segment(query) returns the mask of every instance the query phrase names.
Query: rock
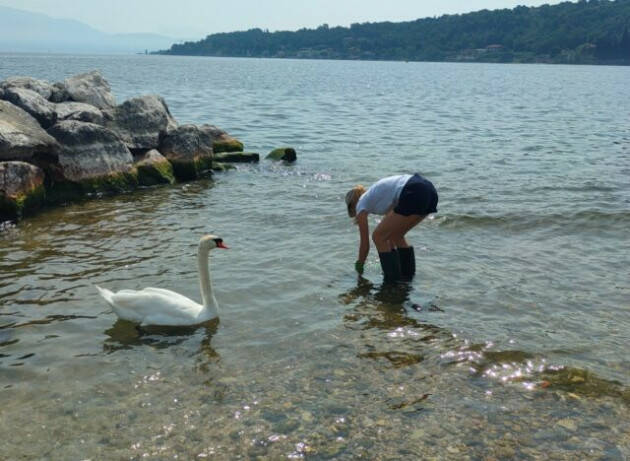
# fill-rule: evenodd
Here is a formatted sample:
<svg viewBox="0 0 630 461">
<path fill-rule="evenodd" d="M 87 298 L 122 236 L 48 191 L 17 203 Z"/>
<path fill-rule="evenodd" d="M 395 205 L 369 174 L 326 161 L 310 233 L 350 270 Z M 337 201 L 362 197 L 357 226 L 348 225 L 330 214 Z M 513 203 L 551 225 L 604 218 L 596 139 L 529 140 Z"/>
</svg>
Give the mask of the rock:
<svg viewBox="0 0 630 461">
<path fill-rule="evenodd" d="M 56 157 L 43 166 L 52 182 L 52 188 L 49 192 L 47 199 L 55 203 L 71 200 L 87 193 L 118 192 L 132 189 L 137 186 L 137 173 L 133 168 L 133 158 L 129 150 L 118 136 L 110 130 L 97 124 L 81 122 L 72 120 L 66 120 L 57 123 L 47 131 L 61 144 Z"/>
<path fill-rule="evenodd" d="M 575 432 L 577 430 L 578 426 L 575 420 L 567 418 L 563 418 L 565 419 L 560 419 L 557 423 L 558 426 L 562 427 L 571 432 Z"/>
<path fill-rule="evenodd" d="M 113 121 L 106 125 L 116 132 L 130 149 L 149 149 L 158 148 L 160 144 L 160 137 L 173 130 L 177 127 L 177 123 L 172 116 L 163 98 L 155 95 L 148 95 L 131 99 L 116 107 L 113 113 Z"/>
<path fill-rule="evenodd" d="M 0 221 L 15 220 L 26 214 L 35 210 L 43 204 L 45 195 L 44 182 L 45 175 L 41 169 L 28 163 L 17 161 L 10 161 L 8 162 L 0 162 Z"/>
<path fill-rule="evenodd" d="M 243 151 L 243 143 L 229 135 L 224 131 L 213 125 L 204 124 L 199 127 L 202 136 L 207 138 L 208 142 L 212 142 L 212 145 L 214 153 L 229 152 L 239 152 Z"/>
<path fill-rule="evenodd" d="M 41 128 L 39 124 L 33 117 L 23 110 L 9 102 L 0 100 L 0 160 L 29 160 L 39 153 L 46 153 L 54 151 L 58 146 L 57 142 Z"/>
<path fill-rule="evenodd" d="M 51 95 L 49 98 L 50 102 L 59 103 L 69 101 L 70 97 L 64 83 L 60 82 L 52 84 L 51 91 Z"/>
<path fill-rule="evenodd" d="M 223 172 L 231 170 L 235 170 L 236 168 L 235 166 L 229 163 L 224 163 L 213 161 L 212 164 L 212 171 L 219 172 Z"/>
<path fill-rule="evenodd" d="M 21 88 L 30 90 L 36 92 L 45 99 L 48 100 L 52 93 L 53 89 L 51 84 L 45 81 L 29 77 L 19 77 L 11 77 L 1 82 L 0 85 L 3 89 L 10 88 Z"/>
<path fill-rule="evenodd" d="M 94 106 L 88 104 L 75 102 L 64 102 L 54 105 L 54 109 L 57 115 L 57 120 L 74 120 L 93 123 L 103 125 L 105 120 L 103 112 Z"/>
<path fill-rule="evenodd" d="M 175 175 L 178 179 L 185 180 L 195 179 L 201 175 L 206 171 L 211 169 L 213 157 L 212 140 L 195 125 L 183 125 L 169 131 L 162 139 L 160 145 L 160 150 L 165 157 L 170 161 L 173 166 Z"/>
<path fill-rule="evenodd" d="M 254 163 L 259 162 L 260 157 L 258 153 L 234 152 L 230 152 L 228 153 L 222 153 L 214 155 L 214 160 L 218 162 L 237 163 Z"/>
<path fill-rule="evenodd" d="M 284 161 L 288 163 L 294 163 L 297 159 L 296 151 L 290 147 L 281 148 L 275 149 L 268 154 L 266 158 L 273 160 Z"/>
<path fill-rule="evenodd" d="M 159 184 L 171 184 L 175 182 L 173 167 L 169 161 L 158 151 L 153 149 L 137 157 L 135 165 L 138 172 L 138 181 L 141 186 L 151 186 Z"/>
<path fill-rule="evenodd" d="M 93 105 L 100 109 L 114 108 L 117 105 L 115 99 L 111 92 L 111 88 L 109 84 L 98 71 L 94 71 L 77 75 L 66 79 L 63 84 L 69 100 L 77 102 L 82 102 Z"/>
<path fill-rule="evenodd" d="M 48 128 L 56 122 L 57 115 L 54 109 L 53 104 L 36 92 L 28 89 L 17 87 L 9 87 L 5 88 L 3 98 L 24 110 L 34 117 L 44 129 Z"/>
</svg>

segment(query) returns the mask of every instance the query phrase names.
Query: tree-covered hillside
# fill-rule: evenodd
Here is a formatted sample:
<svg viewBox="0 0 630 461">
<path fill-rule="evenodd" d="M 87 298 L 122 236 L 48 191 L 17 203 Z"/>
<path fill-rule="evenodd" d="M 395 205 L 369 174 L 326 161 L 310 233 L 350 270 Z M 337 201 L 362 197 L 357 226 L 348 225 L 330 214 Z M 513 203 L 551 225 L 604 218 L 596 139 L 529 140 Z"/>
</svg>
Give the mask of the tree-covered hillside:
<svg viewBox="0 0 630 461">
<path fill-rule="evenodd" d="M 447 15 L 437 18 L 428 18 L 407 22 L 393 23 L 389 22 L 354 24 L 349 27 L 329 27 L 325 24 L 315 29 L 303 29 L 293 32 L 286 31 L 272 32 L 256 29 L 240 32 L 213 34 L 200 41 L 173 45 L 161 54 L 248 57 L 396 60 L 423 61 L 524 62 L 630 64 L 630 0 L 581 0 L 577 2 L 565 2 L 557 5 L 532 8 L 520 6 L 510 10 L 486 10 L 460 15 Z"/>
</svg>

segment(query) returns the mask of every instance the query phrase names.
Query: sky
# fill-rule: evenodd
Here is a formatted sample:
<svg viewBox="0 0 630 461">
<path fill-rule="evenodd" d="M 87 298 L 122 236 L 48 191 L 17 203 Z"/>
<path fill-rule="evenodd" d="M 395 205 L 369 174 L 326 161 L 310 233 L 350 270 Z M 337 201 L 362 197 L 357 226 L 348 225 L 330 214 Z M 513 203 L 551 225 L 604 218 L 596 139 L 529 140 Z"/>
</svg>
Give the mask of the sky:
<svg viewBox="0 0 630 461">
<path fill-rule="evenodd" d="M 347 26 L 353 23 L 388 21 L 397 22 L 447 14 L 463 13 L 485 9 L 512 8 L 519 5 L 534 6 L 560 3 L 560 0 L 537 1 L 533 0 L 307 0 L 0 0 L 0 5 L 45 14 L 52 17 L 78 20 L 107 33 L 156 33 L 183 39 L 198 39 L 213 33 L 252 29 L 256 27 L 272 31 L 281 30 L 296 30 L 304 27 L 313 28 L 325 23 L 331 26 Z"/>
</svg>

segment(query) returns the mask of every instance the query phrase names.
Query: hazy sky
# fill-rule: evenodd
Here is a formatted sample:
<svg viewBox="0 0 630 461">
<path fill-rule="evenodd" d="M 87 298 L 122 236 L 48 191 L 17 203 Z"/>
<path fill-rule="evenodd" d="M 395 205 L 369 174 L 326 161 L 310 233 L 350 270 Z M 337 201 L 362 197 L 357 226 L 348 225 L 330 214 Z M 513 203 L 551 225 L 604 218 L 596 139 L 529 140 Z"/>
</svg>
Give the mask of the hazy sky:
<svg viewBox="0 0 630 461">
<path fill-rule="evenodd" d="M 437 15 L 469 12 L 484 9 L 512 8 L 518 5 L 535 6 L 560 3 L 559 0 L 538 1 L 533 0 L 304 0 L 0 0 L 0 5 L 47 14 L 52 17 L 75 19 L 106 32 L 115 33 L 138 32 L 151 32 L 183 38 L 200 38 L 212 33 L 242 30 L 256 27 L 272 30 L 295 30 L 303 27 L 312 28 L 323 24 L 347 26 L 354 22 L 402 21 Z"/>
</svg>

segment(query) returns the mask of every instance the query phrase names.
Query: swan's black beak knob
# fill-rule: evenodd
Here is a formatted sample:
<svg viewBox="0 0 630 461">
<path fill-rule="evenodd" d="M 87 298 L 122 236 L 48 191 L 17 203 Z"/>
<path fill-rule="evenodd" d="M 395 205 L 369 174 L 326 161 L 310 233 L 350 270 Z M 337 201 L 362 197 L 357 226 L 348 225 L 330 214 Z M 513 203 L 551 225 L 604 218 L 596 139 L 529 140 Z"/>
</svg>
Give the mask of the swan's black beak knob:
<svg viewBox="0 0 630 461">
<path fill-rule="evenodd" d="M 229 249 L 229 247 L 223 243 L 223 240 L 219 238 L 217 238 L 216 240 L 215 238 L 216 247 L 219 248 L 225 249 Z"/>
</svg>

